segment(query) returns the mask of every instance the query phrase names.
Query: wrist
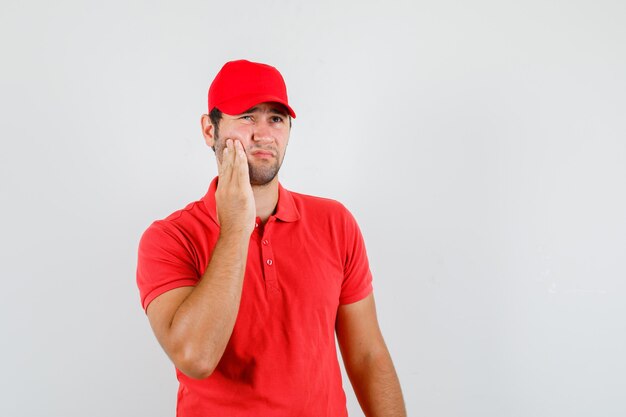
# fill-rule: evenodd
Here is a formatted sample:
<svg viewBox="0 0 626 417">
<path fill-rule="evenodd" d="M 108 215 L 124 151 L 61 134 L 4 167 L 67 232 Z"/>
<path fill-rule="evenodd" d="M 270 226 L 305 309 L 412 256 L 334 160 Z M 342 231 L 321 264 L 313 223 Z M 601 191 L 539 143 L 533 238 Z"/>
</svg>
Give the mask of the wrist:
<svg viewBox="0 0 626 417">
<path fill-rule="evenodd" d="M 243 242 L 247 243 L 249 240 L 251 232 L 248 228 L 241 226 L 234 226 L 230 227 L 220 227 L 219 239 L 224 241 L 233 242 L 231 243 Z"/>
</svg>

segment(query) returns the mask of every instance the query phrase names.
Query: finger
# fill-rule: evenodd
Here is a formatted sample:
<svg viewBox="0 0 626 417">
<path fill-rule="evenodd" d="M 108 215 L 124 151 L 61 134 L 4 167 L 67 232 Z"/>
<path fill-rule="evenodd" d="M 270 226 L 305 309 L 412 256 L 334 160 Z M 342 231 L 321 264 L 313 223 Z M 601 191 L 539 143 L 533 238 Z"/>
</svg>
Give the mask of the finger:
<svg viewBox="0 0 626 417">
<path fill-rule="evenodd" d="M 232 178 L 233 162 L 234 162 L 233 158 L 234 150 L 233 144 L 231 139 L 226 139 L 225 145 L 226 145 L 223 149 L 221 167 L 222 170 L 220 174 L 220 178 L 226 182 L 230 182 Z"/>
<path fill-rule="evenodd" d="M 237 140 L 236 142 L 237 162 L 235 168 L 237 171 L 237 176 L 239 181 L 239 185 L 243 187 L 249 186 L 250 182 L 249 175 L 249 170 L 248 166 L 247 155 L 241 142 Z"/>
</svg>

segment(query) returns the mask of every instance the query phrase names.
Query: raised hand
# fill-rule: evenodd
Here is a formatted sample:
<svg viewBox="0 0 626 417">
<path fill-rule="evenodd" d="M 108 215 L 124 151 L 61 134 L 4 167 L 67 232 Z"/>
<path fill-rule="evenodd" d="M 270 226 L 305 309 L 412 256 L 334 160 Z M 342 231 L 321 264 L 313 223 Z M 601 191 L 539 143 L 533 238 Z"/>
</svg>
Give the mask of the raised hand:
<svg viewBox="0 0 626 417">
<path fill-rule="evenodd" d="M 250 182 L 247 158 L 244 148 L 239 140 L 226 139 L 226 145 L 223 150 L 221 163 L 217 157 L 219 179 L 215 195 L 218 219 L 222 234 L 235 234 L 242 233 L 249 237 L 254 228 L 256 213 L 254 196 Z"/>
</svg>

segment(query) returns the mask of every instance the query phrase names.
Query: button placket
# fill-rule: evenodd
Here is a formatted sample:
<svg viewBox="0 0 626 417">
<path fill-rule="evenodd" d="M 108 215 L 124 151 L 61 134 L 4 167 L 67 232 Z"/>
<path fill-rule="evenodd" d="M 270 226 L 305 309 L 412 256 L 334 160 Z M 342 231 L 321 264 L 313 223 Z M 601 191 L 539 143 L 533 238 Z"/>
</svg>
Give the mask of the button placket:
<svg viewBox="0 0 626 417">
<path fill-rule="evenodd" d="M 274 227 L 273 220 L 271 217 L 270 220 L 265 224 L 263 236 L 261 238 L 261 244 L 262 264 L 266 285 L 266 289 L 279 292 L 280 291 L 277 280 L 274 254 L 272 248 L 270 236 L 272 227 Z"/>
</svg>

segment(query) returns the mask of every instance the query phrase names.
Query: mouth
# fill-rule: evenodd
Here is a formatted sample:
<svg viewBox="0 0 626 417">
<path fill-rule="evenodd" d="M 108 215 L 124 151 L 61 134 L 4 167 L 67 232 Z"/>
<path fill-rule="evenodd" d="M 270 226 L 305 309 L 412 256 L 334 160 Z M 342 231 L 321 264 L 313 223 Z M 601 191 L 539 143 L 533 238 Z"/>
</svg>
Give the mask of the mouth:
<svg viewBox="0 0 626 417">
<path fill-rule="evenodd" d="M 260 158 L 271 158 L 275 157 L 274 152 L 267 150 L 256 150 L 250 153 L 253 157 Z"/>
</svg>

